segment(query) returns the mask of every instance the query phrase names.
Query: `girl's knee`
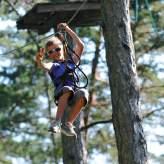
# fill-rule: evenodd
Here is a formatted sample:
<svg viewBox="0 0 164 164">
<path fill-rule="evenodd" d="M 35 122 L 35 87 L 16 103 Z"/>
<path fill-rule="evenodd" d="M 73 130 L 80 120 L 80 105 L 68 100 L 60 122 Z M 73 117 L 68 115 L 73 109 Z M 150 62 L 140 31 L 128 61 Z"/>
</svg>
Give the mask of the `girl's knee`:
<svg viewBox="0 0 164 164">
<path fill-rule="evenodd" d="M 81 106 L 85 106 L 87 103 L 87 101 L 85 97 L 80 97 L 82 98 L 78 98 L 80 99 L 78 100 Z"/>
<path fill-rule="evenodd" d="M 79 103 L 83 104 L 84 107 L 88 102 L 88 99 L 89 95 L 87 90 L 85 89 L 82 89 L 78 90 L 76 93 L 75 91 L 74 100 L 75 102 L 79 102 Z"/>
</svg>

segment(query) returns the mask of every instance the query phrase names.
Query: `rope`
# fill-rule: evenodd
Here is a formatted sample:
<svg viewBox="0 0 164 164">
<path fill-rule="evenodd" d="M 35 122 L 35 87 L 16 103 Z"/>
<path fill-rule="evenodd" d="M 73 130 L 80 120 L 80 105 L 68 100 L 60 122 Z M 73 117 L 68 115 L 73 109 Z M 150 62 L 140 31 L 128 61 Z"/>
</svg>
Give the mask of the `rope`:
<svg viewBox="0 0 164 164">
<path fill-rule="evenodd" d="M 88 84 L 88 77 L 87 76 L 80 67 L 80 58 L 78 54 L 70 47 L 67 40 L 66 35 L 62 35 L 64 36 L 63 46 L 64 44 L 66 46 L 66 50 L 69 57 L 73 63 L 74 63 L 75 67 L 73 72 L 77 79 L 76 81 L 74 77 L 74 83 L 75 87 L 80 89 L 81 88 L 86 88 Z M 83 76 L 86 80 L 86 83 L 82 86 L 78 86 L 79 80 L 79 78 L 76 72 L 76 68 L 77 69 L 81 72 Z M 72 59 L 72 55 L 73 54 L 69 53 L 69 50 L 77 57 L 79 61 L 78 64 L 74 62 L 73 57 Z"/>
<path fill-rule="evenodd" d="M 15 51 L 18 51 L 32 44 L 33 42 L 34 41 L 30 42 L 26 44 L 25 45 L 20 47 L 6 52 L 1 54 L 0 55 L 4 55 L 9 54 Z M 37 42 L 41 42 L 41 41 L 50 37 L 54 35 L 55 34 L 52 34 L 48 36 L 41 39 L 37 40 Z"/>
<path fill-rule="evenodd" d="M 75 12 L 71 18 L 67 21 L 68 26 L 77 15 L 80 11 L 87 1 L 88 0 L 84 0 L 82 4 L 80 6 Z"/>
<path fill-rule="evenodd" d="M 70 24 L 79 12 L 83 6 L 84 6 L 87 1 L 88 0 L 84 0 L 82 4 L 80 6 L 75 12 L 72 16 L 67 22 L 68 26 Z M 30 42 L 26 44 L 25 45 L 18 48 L 16 48 L 14 49 L 1 54 L 0 55 L 3 55 L 1 56 L 13 53 L 14 51 L 18 51 L 34 43 L 32 42 L 34 41 Z M 44 37 L 38 40 L 35 41 L 37 42 L 41 42 L 41 41 L 46 39 L 56 34 L 57 33 L 52 33 L 54 34 L 49 35 L 46 37 Z"/>
</svg>

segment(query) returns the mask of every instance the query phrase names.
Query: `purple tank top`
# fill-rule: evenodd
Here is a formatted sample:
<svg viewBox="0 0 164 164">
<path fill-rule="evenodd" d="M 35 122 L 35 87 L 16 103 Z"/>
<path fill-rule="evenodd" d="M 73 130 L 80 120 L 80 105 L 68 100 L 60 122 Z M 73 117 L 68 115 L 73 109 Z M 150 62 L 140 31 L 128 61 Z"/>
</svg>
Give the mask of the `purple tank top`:
<svg viewBox="0 0 164 164">
<path fill-rule="evenodd" d="M 75 69 L 75 64 L 69 60 L 67 62 L 65 61 L 57 61 L 53 62 L 53 64 L 51 70 L 50 69 L 49 74 L 53 83 L 55 87 L 55 92 L 60 92 L 60 91 L 63 87 L 64 86 L 69 86 L 74 87 L 74 80 L 75 78 L 73 72 L 74 67 Z"/>
</svg>

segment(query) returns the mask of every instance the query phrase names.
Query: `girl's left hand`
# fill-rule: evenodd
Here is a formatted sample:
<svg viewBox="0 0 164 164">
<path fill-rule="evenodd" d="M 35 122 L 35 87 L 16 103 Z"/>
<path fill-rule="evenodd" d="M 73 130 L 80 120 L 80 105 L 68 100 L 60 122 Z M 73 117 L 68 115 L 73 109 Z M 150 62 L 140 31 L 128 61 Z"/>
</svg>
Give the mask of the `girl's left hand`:
<svg viewBox="0 0 164 164">
<path fill-rule="evenodd" d="M 60 31 L 61 30 L 67 30 L 65 29 L 69 26 L 65 23 L 60 23 L 57 25 L 57 29 Z"/>
</svg>

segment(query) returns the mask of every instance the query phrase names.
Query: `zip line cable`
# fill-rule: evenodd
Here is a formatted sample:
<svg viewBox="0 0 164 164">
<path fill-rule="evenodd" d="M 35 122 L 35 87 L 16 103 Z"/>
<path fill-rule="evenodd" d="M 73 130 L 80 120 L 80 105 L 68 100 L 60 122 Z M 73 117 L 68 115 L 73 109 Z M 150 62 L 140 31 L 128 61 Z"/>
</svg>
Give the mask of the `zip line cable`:
<svg viewBox="0 0 164 164">
<path fill-rule="evenodd" d="M 82 8 L 85 4 L 87 1 L 88 0 L 84 0 L 82 4 L 80 6 L 75 12 L 72 16 L 67 22 L 68 26 L 70 24 L 77 15 Z"/>
<path fill-rule="evenodd" d="M 33 42 L 34 41 L 30 42 L 29 42 L 23 46 L 20 47 L 9 51 L 1 54 L 0 55 L 4 55 L 12 53 L 15 51 L 21 50 L 22 49 L 32 44 Z M 41 41 L 50 37 L 54 35 L 55 34 L 52 34 L 48 36 L 40 39 L 38 40 L 37 41 L 37 42 L 41 42 Z"/>
<path fill-rule="evenodd" d="M 88 0 L 84 0 L 82 4 L 80 6 L 75 12 L 72 16 L 66 23 L 69 25 L 74 19 L 80 11 L 83 6 L 84 6 L 87 1 Z M 20 47 L 9 51 L 5 52 L 1 54 L 0 55 L 4 55 L 12 53 L 15 51 L 21 50 L 22 49 L 34 43 L 32 42 L 34 41 L 30 42 L 29 42 L 23 46 Z M 50 37 L 55 35 L 57 33 L 52 33 L 54 34 L 51 34 L 38 40 L 35 41 L 37 42 L 41 42 L 41 41 L 46 39 Z"/>
</svg>

